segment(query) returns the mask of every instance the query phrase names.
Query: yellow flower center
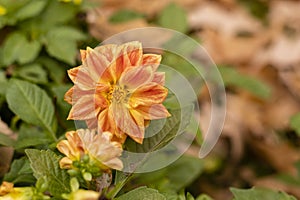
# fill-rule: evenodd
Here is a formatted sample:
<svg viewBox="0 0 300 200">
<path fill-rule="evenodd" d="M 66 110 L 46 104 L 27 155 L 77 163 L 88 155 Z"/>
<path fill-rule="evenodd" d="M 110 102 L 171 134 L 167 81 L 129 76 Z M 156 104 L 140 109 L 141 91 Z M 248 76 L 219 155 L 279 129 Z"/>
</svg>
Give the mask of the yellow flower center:
<svg viewBox="0 0 300 200">
<path fill-rule="evenodd" d="M 129 92 L 124 86 L 114 85 L 111 89 L 107 97 L 108 100 L 112 103 L 126 103 L 128 101 L 129 97 Z"/>
</svg>

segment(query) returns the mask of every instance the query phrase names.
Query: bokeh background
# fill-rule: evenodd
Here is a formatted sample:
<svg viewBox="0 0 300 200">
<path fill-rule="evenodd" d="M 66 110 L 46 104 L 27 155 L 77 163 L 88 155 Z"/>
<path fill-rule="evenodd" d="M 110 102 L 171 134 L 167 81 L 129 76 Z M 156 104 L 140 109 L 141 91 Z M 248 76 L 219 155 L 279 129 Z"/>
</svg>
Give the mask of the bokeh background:
<svg viewBox="0 0 300 200">
<path fill-rule="evenodd" d="M 63 100 L 63 94 L 71 86 L 66 74 L 66 70 L 80 64 L 79 48 L 94 47 L 111 36 L 129 29 L 157 26 L 173 29 L 188 35 L 200 43 L 207 51 L 220 70 L 226 87 L 227 101 L 227 114 L 222 135 L 214 149 L 204 160 L 200 170 L 186 190 L 195 195 L 205 193 L 216 199 L 224 200 L 233 198 L 229 187 L 248 188 L 256 185 L 284 191 L 300 198 L 300 150 L 300 30 L 300 2 L 294 0 L 152 0 L 68 0 L 0 0 L 0 133 L 14 139 L 18 136 L 20 119 L 9 110 L 5 97 L 6 90 L 9 86 L 9 78 L 18 78 L 37 84 L 48 92 L 57 108 L 57 116 L 61 132 L 74 126 L 73 122 L 65 120 L 70 107 Z M 3 146 L 8 145 L 1 135 L 0 140 L 0 176 L 8 171 L 11 162 L 16 156 L 15 149 Z M 204 85 L 199 95 L 201 129 L 204 133 L 210 116 L 210 98 Z M 172 57 L 166 57 L 163 62 L 185 68 L 188 64 L 183 60 Z M 186 153 L 197 158 L 201 143 L 201 135 Z"/>
</svg>

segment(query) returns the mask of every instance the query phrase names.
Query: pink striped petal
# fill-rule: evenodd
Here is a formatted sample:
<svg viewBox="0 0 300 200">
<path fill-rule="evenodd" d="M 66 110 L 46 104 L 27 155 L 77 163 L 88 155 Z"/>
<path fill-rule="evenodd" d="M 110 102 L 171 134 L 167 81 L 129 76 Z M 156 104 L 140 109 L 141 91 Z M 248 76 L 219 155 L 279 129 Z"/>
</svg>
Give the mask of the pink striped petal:
<svg viewBox="0 0 300 200">
<path fill-rule="evenodd" d="M 146 67 L 141 66 L 139 67 L 133 67 L 130 69 L 124 72 L 120 78 L 119 83 L 119 85 L 124 86 L 130 90 L 133 90 L 144 84 L 146 84 L 150 82 L 153 78 L 154 74 L 152 69 L 150 66 Z"/>
<path fill-rule="evenodd" d="M 154 75 L 152 82 L 153 82 L 157 83 L 161 85 L 165 85 L 165 72 L 155 72 Z"/>
<path fill-rule="evenodd" d="M 162 103 L 165 99 L 167 95 L 168 91 L 166 88 L 156 83 L 151 82 L 140 87 L 134 91 L 130 98 L 129 102 L 131 107 L 134 108 L 141 105 L 142 106 L 150 106 L 154 104 L 158 104 Z"/>
<path fill-rule="evenodd" d="M 115 61 L 118 49 L 118 45 L 112 44 L 106 44 L 108 45 L 104 45 L 96 47 L 94 50 L 106 57 L 106 58 L 110 63 L 114 61 Z"/>
<path fill-rule="evenodd" d="M 82 120 L 94 118 L 97 116 L 97 111 L 98 113 L 100 108 L 95 107 L 94 95 L 84 95 L 75 102 L 74 103 L 70 111 L 68 118 L 68 120 L 71 119 L 78 120 Z"/>
<path fill-rule="evenodd" d="M 134 140 L 139 143 L 142 143 L 144 136 L 144 120 L 142 116 L 138 115 L 136 115 L 132 116 L 128 109 L 122 104 L 112 104 L 112 108 L 113 118 L 115 121 L 116 127 L 121 131 L 125 133 Z"/>
<path fill-rule="evenodd" d="M 91 77 L 87 69 L 81 66 L 68 70 L 68 74 L 70 78 L 73 82 L 73 83 L 79 87 L 84 90 L 89 90 L 94 88 L 96 83 Z"/>
<path fill-rule="evenodd" d="M 87 46 L 86 54 L 86 58 L 83 62 L 84 65 L 82 66 L 87 67 L 88 71 L 89 70 L 91 78 L 96 82 L 97 82 L 104 72 L 109 66 L 110 63 L 104 55 L 99 53 L 96 51 L 88 47 Z"/>
<path fill-rule="evenodd" d="M 161 61 L 161 57 L 162 59 L 161 55 L 153 54 L 144 54 L 142 58 L 142 65 L 148 65 L 152 66 L 154 71 L 156 71 L 159 66 L 159 65 Z"/>
<path fill-rule="evenodd" d="M 145 120 L 152 120 L 165 118 L 171 116 L 167 109 L 161 104 L 155 104 L 151 106 L 139 106 L 135 108 L 135 111 L 139 112 L 139 114 L 143 116 Z"/>
</svg>

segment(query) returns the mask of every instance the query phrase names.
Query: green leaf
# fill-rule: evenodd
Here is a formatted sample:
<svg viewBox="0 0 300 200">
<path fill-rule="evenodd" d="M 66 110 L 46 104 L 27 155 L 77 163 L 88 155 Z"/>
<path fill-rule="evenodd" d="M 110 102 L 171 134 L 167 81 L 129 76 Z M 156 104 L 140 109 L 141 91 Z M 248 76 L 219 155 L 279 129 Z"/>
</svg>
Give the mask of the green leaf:
<svg viewBox="0 0 300 200">
<path fill-rule="evenodd" d="M 115 198 L 115 200 L 134 200 L 138 199 L 149 200 L 166 200 L 166 198 L 156 190 L 150 188 L 144 187 L 139 187 L 127 193 L 122 195 L 119 197 Z"/>
<path fill-rule="evenodd" d="M 300 136 L 300 113 L 297 113 L 299 114 L 293 115 L 290 119 L 290 125 L 292 129 L 294 129 L 298 136 Z"/>
<path fill-rule="evenodd" d="M 234 200 L 263 200 L 296 200 L 296 198 L 283 192 L 279 191 L 274 191 L 270 189 L 260 188 L 243 189 L 231 188 L 230 189 L 234 196 Z"/>
<path fill-rule="evenodd" d="M 120 23 L 136 19 L 141 18 L 142 18 L 145 16 L 141 13 L 140 13 L 130 10 L 128 10 L 124 9 L 126 10 L 121 10 L 116 12 L 109 18 L 109 22 L 114 23 Z"/>
<path fill-rule="evenodd" d="M 55 60 L 48 57 L 39 57 L 36 62 L 40 64 L 45 68 L 46 68 L 48 72 L 51 79 L 56 83 L 62 83 L 64 79 L 66 74 L 66 70 L 63 65 L 59 63 Z"/>
<path fill-rule="evenodd" d="M 14 160 L 10 168 L 10 171 L 6 174 L 5 175 L 3 180 L 6 181 L 14 183 L 14 184 L 19 183 L 28 183 L 33 184 L 36 180 L 32 173 L 33 173 L 31 168 L 30 165 L 29 160 L 25 157 L 22 158 Z"/>
<path fill-rule="evenodd" d="M 60 2 L 56 0 L 51 0 L 43 13 L 41 17 L 41 21 L 43 22 L 45 26 L 50 27 L 52 27 L 59 24 L 64 24 L 69 22 L 73 19 L 75 19 L 75 16 L 78 10 L 78 6 L 74 5 L 75 4 Z"/>
<path fill-rule="evenodd" d="M 49 97 L 44 90 L 35 85 L 28 82 L 15 79 L 11 79 L 9 82 L 10 86 L 6 94 L 6 98 L 8 103 L 9 108 L 23 120 L 28 123 L 29 123 L 43 127 L 54 141 L 56 140 L 55 131 L 56 133 L 57 122 L 54 113 L 54 107 Z"/>
<path fill-rule="evenodd" d="M 15 13 L 15 17 L 19 20 L 21 20 L 32 17 L 36 16 L 41 13 L 41 12 L 45 7 L 47 3 L 47 1 L 43 0 L 34 0 L 29 2 L 22 7 Z"/>
<path fill-rule="evenodd" d="M 65 127 L 67 127 L 67 129 L 74 129 L 75 127 L 75 125 L 73 121 L 71 120 L 64 120 L 68 117 L 70 109 L 71 109 L 71 105 L 69 104 L 64 100 L 64 96 L 67 91 L 73 86 L 71 85 L 57 85 L 59 86 L 54 86 L 50 89 L 53 93 L 53 95 L 56 99 L 58 110 L 59 115 L 58 116 L 61 120 L 60 119 L 60 123 L 64 124 Z"/>
<path fill-rule="evenodd" d="M 200 174 L 203 170 L 204 165 L 203 160 L 196 158 L 184 155 L 176 161 L 170 165 L 162 169 L 153 172 L 140 174 L 136 174 L 134 180 L 132 181 L 138 185 L 141 184 L 145 184 L 149 187 L 153 186 L 157 189 L 162 192 L 167 192 L 178 191 L 186 187 L 194 181 Z"/>
<path fill-rule="evenodd" d="M 1 129 L 0 132 L 0 145 L 7 146 L 13 146 L 15 142 L 15 140 L 14 140 L 8 136 L 2 133 L 1 134 Z"/>
<path fill-rule="evenodd" d="M 131 140 L 127 140 L 126 145 L 129 151 L 134 152 L 142 153 L 151 152 L 159 149 L 170 142 L 176 135 L 184 131 L 185 128 L 189 125 L 194 108 L 192 104 L 181 109 L 170 110 L 171 117 L 166 118 L 168 119 L 157 120 L 153 120 L 145 131 L 145 135 L 154 135 L 154 136 L 143 139 L 143 144 L 139 144 Z M 157 134 L 158 128 L 160 130 Z"/>
<path fill-rule="evenodd" d="M 46 145 L 50 143 L 51 141 L 48 137 L 48 136 L 44 131 L 37 127 L 23 124 L 22 125 L 20 128 L 18 135 L 18 139 L 14 147 L 17 149 L 25 148 L 35 146 L 42 145 Z"/>
<path fill-rule="evenodd" d="M 52 29 L 47 33 L 46 38 L 47 42 L 46 45 L 46 49 L 49 54 L 54 57 L 69 64 L 74 65 L 75 63 L 75 58 L 77 53 L 78 53 L 76 41 L 85 39 L 85 35 L 76 29 L 70 27 L 64 26 L 60 27 L 59 27 Z"/>
<path fill-rule="evenodd" d="M 236 86 L 240 88 L 244 89 L 250 92 L 254 95 L 260 98 L 265 99 L 269 98 L 271 95 L 271 91 L 270 87 L 261 81 L 253 77 L 248 76 L 240 73 L 231 67 L 221 66 L 219 69 L 223 79 L 225 86 Z"/>
<path fill-rule="evenodd" d="M 81 40 L 86 39 L 86 35 L 82 32 L 77 29 L 74 28 L 69 26 L 60 26 L 53 28 L 48 34 L 48 36 L 53 37 L 60 37 L 65 39 L 74 40 Z"/>
<path fill-rule="evenodd" d="M 45 151 L 41 151 L 34 149 L 28 149 L 24 151 L 26 152 L 26 153 L 29 158 L 34 175 L 37 179 L 41 178 L 45 178 L 47 183 L 48 183 L 48 190 L 52 195 L 56 197 L 60 197 L 62 193 L 69 193 L 71 192 L 70 185 L 70 178 L 66 170 L 60 169 L 59 164 L 60 157 L 50 150 Z"/>
<path fill-rule="evenodd" d="M 0 91 L 0 96 L 4 96 L 6 92 L 6 90 L 8 86 L 8 82 L 6 78 L 5 72 L 0 70 L 0 86 L 1 84 Z"/>
<path fill-rule="evenodd" d="M 35 64 L 30 64 L 22 66 L 18 69 L 14 71 L 13 76 L 20 77 L 26 80 L 36 83 L 41 84 L 45 84 L 48 82 L 47 73 L 42 67 L 41 65 L 34 63 Z"/>
<path fill-rule="evenodd" d="M 197 200 L 213 200 L 211 197 L 205 194 L 203 194 L 199 195 L 196 199 Z"/>
<path fill-rule="evenodd" d="M 158 19 L 158 24 L 162 26 L 163 27 L 176 30 L 180 32 L 185 33 L 188 31 L 188 26 L 186 13 L 183 8 L 182 8 L 174 3 L 171 3 L 162 11 Z"/>
<path fill-rule="evenodd" d="M 37 56 L 41 48 L 41 44 L 37 41 L 28 41 L 25 35 L 19 32 L 15 32 L 15 33 L 10 34 L 6 39 L 3 45 L 3 51 L 2 55 L 3 61 L 2 61 L 4 65 L 8 65 L 14 63 L 12 62 L 17 61 L 21 64 L 22 64 L 33 61 Z"/>
</svg>

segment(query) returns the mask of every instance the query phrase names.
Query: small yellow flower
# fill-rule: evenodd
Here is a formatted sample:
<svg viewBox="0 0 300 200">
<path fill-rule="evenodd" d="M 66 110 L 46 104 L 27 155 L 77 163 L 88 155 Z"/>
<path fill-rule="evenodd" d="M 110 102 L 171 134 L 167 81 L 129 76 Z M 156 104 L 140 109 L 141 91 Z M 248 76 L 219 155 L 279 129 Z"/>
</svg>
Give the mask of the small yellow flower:
<svg viewBox="0 0 300 200">
<path fill-rule="evenodd" d="M 14 187 L 13 183 L 5 182 L 4 181 L 0 187 L 0 200 L 32 200 L 34 196 L 35 198 L 33 199 L 39 199 L 43 200 L 50 199 L 50 197 L 48 196 L 46 196 L 41 193 L 36 192 L 36 189 L 31 187 Z"/>
<path fill-rule="evenodd" d="M 141 43 L 136 41 L 118 45 L 105 45 L 97 47 L 94 49 L 88 48 L 81 51 L 82 65 L 68 71 L 69 76 L 75 85 L 65 94 L 65 100 L 73 106 L 67 119 L 81 120 L 85 120 L 90 129 L 98 128 L 99 132 L 108 131 L 114 135 L 114 140 L 124 143 L 127 135 L 137 142 L 142 143 L 144 138 L 145 126 L 149 120 L 165 118 L 171 116 L 162 103 L 167 96 L 168 90 L 163 86 L 165 81 L 165 74 L 162 72 L 157 72 L 161 59 L 161 55 L 151 54 L 143 54 Z"/>
<path fill-rule="evenodd" d="M 0 16 L 2 16 L 6 14 L 7 12 L 7 11 L 5 7 L 0 5 Z"/>
<path fill-rule="evenodd" d="M 100 196 L 100 193 L 94 191 L 88 190 L 84 190 L 80 189 L 76 191 L 75 191 L 68 195 L 64 195 L 67 197 L 64 199 L 71 200 L 98 200 Z"/>
<path fill-rule="evenodd" d="M 58 150 L 67 156 L 60 160 L 60 167 L 66 169 L 72 168 L 73 161 L 80 161 L 86 153 L 89 157 L 89 158 L 97 164 L 102 170 L 106 170 L 110 168 L 120 170 L 123 168 L 123 164 L 119 157 L 122 153 L 122 146 L 118 142 L 112 141 L 112 133 L 106 132 L 96 134 L 96 130 L 80 129 L 79 130 L 67 132 L 66 135 L 67 140 L 60 141 L 57 145 Z"/>
<path fill-rule="evenodd" d="M 58 0 L 62 2 L 68 3 L 73 1 L 73 3 L 77 5 L 81 4 L 82 0 Z"/>
</svg>

